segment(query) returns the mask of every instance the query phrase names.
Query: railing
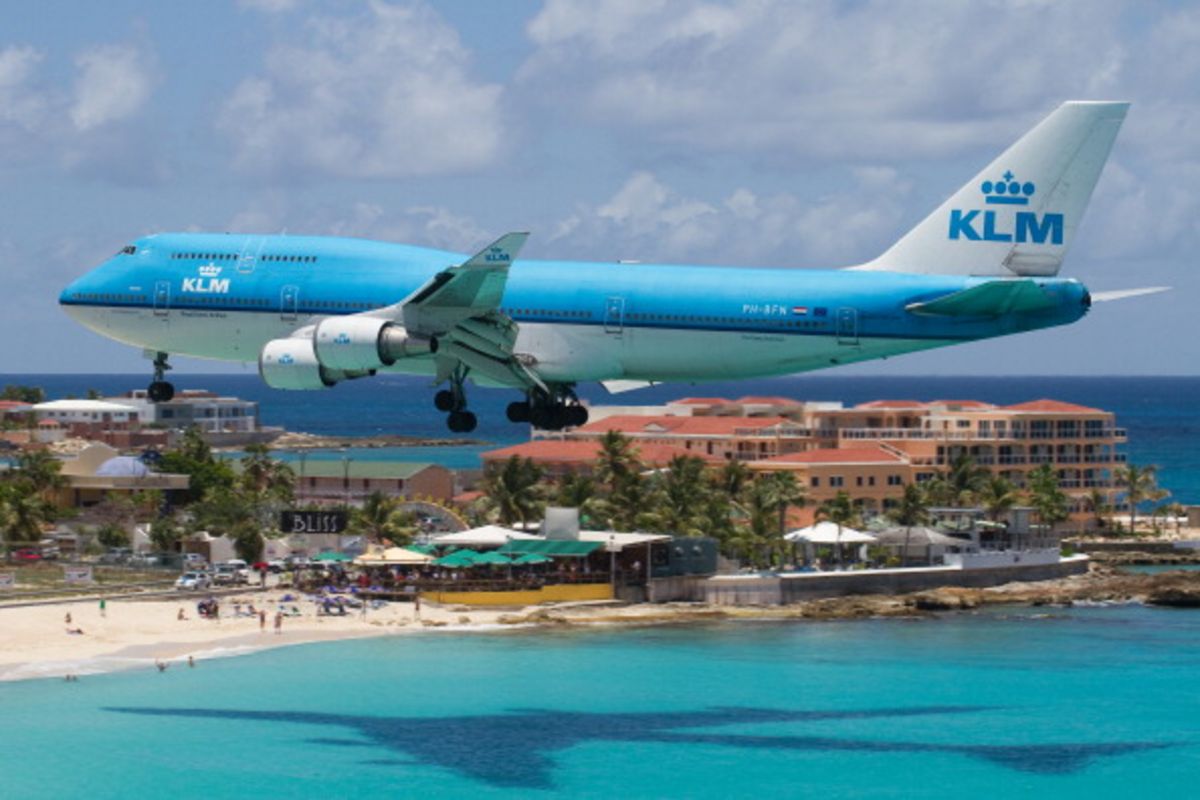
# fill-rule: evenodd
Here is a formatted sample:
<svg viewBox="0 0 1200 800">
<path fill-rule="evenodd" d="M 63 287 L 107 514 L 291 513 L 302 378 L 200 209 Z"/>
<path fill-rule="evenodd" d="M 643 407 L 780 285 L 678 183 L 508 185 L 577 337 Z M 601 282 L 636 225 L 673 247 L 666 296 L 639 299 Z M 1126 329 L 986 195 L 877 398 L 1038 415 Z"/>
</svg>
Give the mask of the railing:
<svg viewBox="0 0 1200 800">
<path fill-rule="evenodd" d="M 846 428 L 835 431 L 837 436 L 848 439 L 944 440 L 949 441 L 1014 441 L 1056 439 L 1127 439 L 1126 429 L 1108 428 L 1096 431 L 1078 431 L 1073 434 L 1062 434 L 1052 431 L 1007 431 L 1003 432 L 971 430 L 939 430 L 908 428 Z M 824 435 L 832 437 L 832 433 L 820 432 Z"/>
</svg>

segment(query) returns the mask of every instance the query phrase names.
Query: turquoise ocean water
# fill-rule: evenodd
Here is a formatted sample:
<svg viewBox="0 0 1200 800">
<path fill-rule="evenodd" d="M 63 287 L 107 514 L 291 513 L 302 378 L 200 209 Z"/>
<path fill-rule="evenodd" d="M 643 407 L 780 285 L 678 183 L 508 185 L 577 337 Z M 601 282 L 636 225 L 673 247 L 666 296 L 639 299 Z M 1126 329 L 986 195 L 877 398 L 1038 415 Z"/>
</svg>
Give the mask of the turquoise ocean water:
<svg viewBox="0 0 1200 800">
<path fill-rule="evenodd" d="M 1193 796 L 1200 776 L 1200 692 L 1200 614 L 1130 606 L 989 611 L 919 620 L 729 624 L 625 630 L 435 633 L 295 647 L 171 668 L 86 676 L 78 683 L 38 680 L 0 685 L 6 744 L 0 751 L 0 792 L 5 798 L 108 798 L 591 797 L 756 797 L 891 798 L 1031 797 L 1084 798 Z"/>
</svg>

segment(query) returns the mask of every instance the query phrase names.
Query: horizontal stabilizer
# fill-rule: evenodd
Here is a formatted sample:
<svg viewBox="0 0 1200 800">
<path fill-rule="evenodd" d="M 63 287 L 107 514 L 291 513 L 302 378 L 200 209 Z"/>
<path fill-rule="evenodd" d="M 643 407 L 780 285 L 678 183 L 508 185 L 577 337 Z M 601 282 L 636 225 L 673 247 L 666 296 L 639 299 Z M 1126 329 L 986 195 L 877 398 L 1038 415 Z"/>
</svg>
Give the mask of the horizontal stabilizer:
<svg viewBox="0 0 1200 800">
<path fill-rule="evenodd" d="M 1163 287 L 1151 287 L 1101 292 L 1095 292 L 1091 293 L 1091 299 L 1093 303 L 1098 302 L 1108 302 L 1146 295 L 1169 291 L 1172 287 Z"/>
<path fill-rule="evenodd" d="M 913 303 L 906 306 L 906 310 L 913 314 L 944 316 L 999 316 L 1007 313 L 1035 311 L 1053 307 L 1057 304 L 1035 281 L 1026 279 L 991 281 L 929 301 Z"/>
<path fill-rule="evenodd" d="M 653 381 L 635 380 L 609 380 L 600 382 L 610 394 L 616 394 L 648 388 L 657 384 Z"/>
</svg>

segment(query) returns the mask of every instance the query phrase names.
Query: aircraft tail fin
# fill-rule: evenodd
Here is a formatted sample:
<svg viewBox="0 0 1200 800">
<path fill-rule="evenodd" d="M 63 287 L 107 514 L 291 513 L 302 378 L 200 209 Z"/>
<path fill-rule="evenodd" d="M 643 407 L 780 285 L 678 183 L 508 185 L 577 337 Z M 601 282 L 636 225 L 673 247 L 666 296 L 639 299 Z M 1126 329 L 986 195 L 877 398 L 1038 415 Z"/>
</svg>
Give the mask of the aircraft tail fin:
<svg viewBox="0 0 1200 800">
<path fill-rule="evenodd" d="M 992 276 L 1054 276 L 1058 272 L 1130 104 L 1124 102 L 1067 101 L 1026 134 L 876 260 L 854 269 L 923 273 Z"/>
</svg>

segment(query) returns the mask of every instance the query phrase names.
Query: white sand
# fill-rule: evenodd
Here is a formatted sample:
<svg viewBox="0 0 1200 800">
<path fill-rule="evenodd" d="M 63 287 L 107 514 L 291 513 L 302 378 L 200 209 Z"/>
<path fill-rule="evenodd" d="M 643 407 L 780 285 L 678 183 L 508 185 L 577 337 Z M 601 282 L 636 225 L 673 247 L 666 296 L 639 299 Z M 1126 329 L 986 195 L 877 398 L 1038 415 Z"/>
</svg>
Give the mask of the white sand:
<svg viewBox="0 0 1200 800">
<path fill-rule="evenodd" d="M 391 603 L 379 610 L 368 610 L 365 617 L 357 610 L 347 609 L 347 616 L 317 616 L 314 604 L 306 600 L 285 604 L 301 609 L 302 617 L 284 617 L 280 634 L 273 632 L 274 614 L 282 592 L 248 593 L 240 598 L 268 611 L 266 629 L 261 631 L 258 617 L 233 617 L 234 597 L 221 597 L 221 620 L 200 619 L 196 612 L 197 596 L 191 594 L 160 600 L 107 600 L 106 614 L 102 617 L 96 600 L 0 609 L 0 681 L 87 674 L 141 666 L 151 668 L 155 660 L 174 662 L 248 652 L 258 649 L 318 641 L 407 633 L 426 630 L 430 623 L 442 623 L 447 627 L 474 627 L 494 625 L 499 615 L 521 611 L 437 606 L 423 601 L 419 620 L 414 619 L 414 606 L 410 603 Z M 82 628 L 83 634 L 67 634 L 67 628 Z M 176 616 L 182 607 L 188 619 L 180 621 Z M 71 624 L 64 622 L 69 612 Z"/>
</svg>

